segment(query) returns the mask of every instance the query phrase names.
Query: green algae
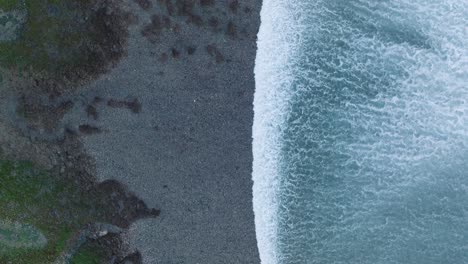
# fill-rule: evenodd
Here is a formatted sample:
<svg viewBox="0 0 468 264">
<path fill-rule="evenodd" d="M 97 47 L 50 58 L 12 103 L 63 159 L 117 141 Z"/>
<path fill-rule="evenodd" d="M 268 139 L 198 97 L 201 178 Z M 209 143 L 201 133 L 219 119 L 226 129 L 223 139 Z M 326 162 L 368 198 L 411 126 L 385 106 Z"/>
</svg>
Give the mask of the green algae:
<svg viewBox="0 0 468 264">
<path fill-rule="evenodd" d="M 124 26 L 115 12 L 108 12 L 110 7 L 98 6 L 100 0 L 71 0 L 67 1 L 59 0 L 0 0 L 0 9 L 5 12 L 14 10 L 26 12 L 26 19 L 17 39 L 10 41 L 0 41 L 0 67 L 9 69 L 34 71 L 50 77 L 57 77 L 79 71 L 89 74 L 97 72 L 109 62 L 105 60 L 115 60 L 122 52 L 122 47 L 119 46 L 125 36 Z M 112 41 L 115 48 L 108 46 Z"/>
<path fill-rule="evenodd" d="M 25 162 L 0 161 L 0 217 L 3 221 L 20 223 L 20 225 L 33 227 L 36 231 L 45 237 L 47 243 L 38 247 L 12 247 L 0 252 L 0 263 L 16 263 L 20 264 L 51 263 L 65 250 L 67 241 L 88 223 L 105 220 L 103 216 L 97 213 L 96 202 L 81 193 L 80 186 L 76 186 L 74 182 L 55 178 L 42 171 L 35 169 L 31 163 Z M 24 243 L 33 243 L 34 233 L 29 237 L 23 236 Z M 8 240 L 3 240 L 0 244 L 8 244 Z M 4 227 L 3 232 L 9 231 Z"/>
<path fill-rule="evenodd" d="M 19 0 L 0 0 L 0 9 L 2 9 L 6 11 L 9 11 L 17 7 L 18 5 Z"/>
<path fill-rule="evenodd" d="M 12 42 L 0 43 L 0 63 L 7 68 L 12 66 L 23 67 L 30 66 L 36 70 L 42 70 L 55 71 L 70 63 L 79 63 L 79 59 L 77 51 L 81 49 L 83 44 L 90 36 L 87 36 L 85 28 L 86 24 L 77 22 L 76 16 L 86 16 L 85 12 L 81 12 L 78 6 L 74 6 L 70 4 L 71 1 L 63 1 L 31 0 L 26 1 L 22 4 L 17 1 L 16 5 L 12 4 L 16 1 L 9 0 L 1 4 L 7 9 L 15 9 L 26 10 L 27 14 L 27 20 L 20 35 L 18 40 Z M 66 30 L 72 28 L 72 30 Z"/>
<path fill-rule="evenodd" d="M 13 161 L 0 159 L 0 248 L 0 263 L 31 264 L 42 264 L 53 263 L 58 260 L 67 260 L 71 254 L 76 263 L 94 263 L 88 261 L 115 258 L 122 258 L 120 249 L 121 241 L 118 234 L 122 228 L 128 228 L 131 223 L 138 219 L 159 216 L 159 210 L 149 208 L 134 195 L 128 192 L 120 183 L 111 180 L 97 183 L 84 172 L 80 170 L 61 173 L 39 169 L 30 162 L 24 161 Z M 104 234 L 99 233 L 100 228 L 104 228 Z"/>
<path fill-rule="evenodd" d="M 70 260 L 70 264 L 98 264 L 103 263 L 104 259 L 103 255 L 105 255 L 102 249 L 92 244 L 84 244 L 76 253 Z"/>
<path fill-rule="evenodd" d="M 0 253 L 21 248 L 24 249 L 28 249 L 43 248 L 47 243 L 47 241 L 43 234 L 32 225 L 27 225 L 16 222 L 0 221 Z"/>
</svg>

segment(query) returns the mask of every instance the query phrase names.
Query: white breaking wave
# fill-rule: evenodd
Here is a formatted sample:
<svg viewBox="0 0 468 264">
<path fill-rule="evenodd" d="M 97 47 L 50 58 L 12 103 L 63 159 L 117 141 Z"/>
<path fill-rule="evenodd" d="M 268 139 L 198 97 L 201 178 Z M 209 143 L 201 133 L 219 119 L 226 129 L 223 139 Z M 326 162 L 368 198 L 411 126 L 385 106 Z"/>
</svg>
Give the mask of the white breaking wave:
<svg viewBox="0 0 468 264">
<path fill-rule="evenodd" d="M 464 228 L 467 211 L 463 205 L 467 197 L 466 174 L 468 151 L 468 2 L 451 0 L 351 1 L 265 0 L 262 9 L 255 73 L 256 79 L 256 90 L 254 103 L 253 150 L 254 209 L 259 250 L 263 264 L 292 263 L 430 263 L 419 260 L 400 262 L 406 256 L 401 253 L 412 245 L 406 238 L 427 242 L 428 251 L 412 257 L 427 255 L 427 259 L 440 260 L 444 251 L 452 253 L 447 263 L 466 252 L 465 234 L 461 228 L 443 246 L 439 243 L 445 239 L 447 223 L 437 222 L 437 217 L 446 220 L 451 213 L 453 226 Z M 289 132 L 307 132 L 296 137 L 309 144 L 285 153 L 296 157 L 284 157 L 286 124 L 294 98 L 303 102 L 303 108 L 295 108 L 297 120 Z M 284 166 L 294 169 L 298 164 L 307 165 L 313 157 L 321 167 L 323 176 L 328 176 L 343 185 L 323 183 L 302 188 L 316 171 L 304 167 L 304 174 L 291 175 L 284 181 Z M 311 213 L 303 218 L 287 213 L 291 208 L 280 202 L 288 200 L 296 204 L 295 213 Z M 341 41 L 349 50 L 341 54 L 330 46 L 327 38 L 333 38 L 330 43 Z M 436 205 L 447 211 L 443 218 L 433 214 Z M 279 230 L 281 213 L 285 216 L 283 227 L 290 230 Z M 410 213 L 419 216 L 410 222 L 404 213 Z M 295 191 L 310 193 L 310 201 L 305 201 L 304 195 Z M 302 86 L 292 87 L 298 79 L 305 80 Z M 315 105 L 316 111 L 308 117 L 306 113 Z M 335 135 L 327 130 L 331 125 L 336 126 Z M 326 225 L 335 213 L 337 218 L 331 225 Z M 320 154 L 337 154 L 330 159 Z M 327 110 L 329 120 L 319 112 Z M 286 231 L 289 237 L 280 241 Z M 304 49 L 305 44 L 318 44 Z M 335 107 L 335 99 L 343 104 Z M 327 142 L 326 136 L 335 138 Z M 310 92 L 312 85 L 317 91 Z M 396 214 L 388 217 L 389 211 Z M 349 72 L 350 76 L 340 74 Z M 442 227 L 435 229 L 437 223 Z"/>
<path fill-rule="evenodd" d="M 278 262 L 277 253 L 277 220 L 278 204 L 277 195 L 279 175 L 281 141 L 281 132 L 287 111 L 287 103 L 290 96 L 290 88 L 293 77 L 292 68 L 294 64 L 293 59 L 301 39 L 300 28 L 301 23 L 294 22 L 294 8 L 300 8 L 299 1 L 265 0 L 262 7 L 261 16 L 261 25 L 258 36 L 258 47 L 255 71 L 256 87 L 254 103 L 254 110 L 255 114 L 253 128 L 253 205 L 254 209 L 257 239 L 262 264 L 273 264 Z"/>
</svg>

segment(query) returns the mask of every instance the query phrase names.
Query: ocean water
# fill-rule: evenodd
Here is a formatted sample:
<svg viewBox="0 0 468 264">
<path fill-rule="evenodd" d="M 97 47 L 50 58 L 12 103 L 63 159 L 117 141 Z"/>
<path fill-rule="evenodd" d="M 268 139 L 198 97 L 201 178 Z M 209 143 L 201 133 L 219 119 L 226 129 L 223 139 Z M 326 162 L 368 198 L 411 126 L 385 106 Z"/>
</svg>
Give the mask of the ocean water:
<svg viewBox="0 0 468 264">
<path fill-rule="evenodd" d="M 255 72 L 256 84 L 253 153 L 254 207 L 259 249 L 263 264 L 325 263 L 385 264 L 389 263 L 428 264 L 468 264 L 468 0 L 264 0 Z"/>
</svg>

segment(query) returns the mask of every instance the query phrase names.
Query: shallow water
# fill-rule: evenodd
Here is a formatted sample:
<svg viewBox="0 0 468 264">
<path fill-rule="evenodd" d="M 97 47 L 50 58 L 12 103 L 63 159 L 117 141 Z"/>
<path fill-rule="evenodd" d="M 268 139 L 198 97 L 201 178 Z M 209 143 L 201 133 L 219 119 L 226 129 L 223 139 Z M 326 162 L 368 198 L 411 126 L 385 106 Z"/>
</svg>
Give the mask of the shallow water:
<svg viewBox="0 0 468 264">
<path fill-rule="evenodd" d="M 468 263 L 468 2 L 447 0 L 441 1 L 406 0 L 390 1 L 287 1 L 271 0 L 264 3 L 257 55 L 254 139 L 254 207 L 262 263 Z"/>
</svg>

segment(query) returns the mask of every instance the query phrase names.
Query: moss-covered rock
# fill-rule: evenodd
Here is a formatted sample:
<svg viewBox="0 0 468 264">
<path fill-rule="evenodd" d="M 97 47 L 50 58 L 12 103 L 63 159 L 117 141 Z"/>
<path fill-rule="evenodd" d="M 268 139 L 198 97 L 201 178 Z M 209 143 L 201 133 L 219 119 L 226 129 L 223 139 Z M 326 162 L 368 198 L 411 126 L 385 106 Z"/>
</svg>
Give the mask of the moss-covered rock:
<svg viewBox="0 0 468 264">
<path fill-rule="evenodd" d="M 0 254 L 5 254 L 9 251 L 21 249 L 39 249 L 44 248 L 47 244 L 47 240 L 43 234 L 36 228 L 34 226 L 17 222 L 13 222 L 2 220 L 0 220 Z"/>
<path fill-rule="evenodd" d="M 6 11 L 9 11 L 17 7 L 18 3 L 18 0 L 0 0 L 0 8 Z"/>
<path fill-rule="evenodd" d="M 63 79 L 74 81 L 90 77 L 103 72 L 124 54 L 127 34 L 127 22 L 126 17 L 114 0 L 0 0 L 0 29 L 4 29 L 3 36 L 0 40 L 0 67 L 17 71 L 31 71 L 44 77 L 58 80 Z"/>
<path fill-rule="evenodd" d="M 92 248 L 88 247 L 84 247 L 78 251 L 73 257 L 70 262 L 72 264 L 101 264 L 104 260 L 103 256 L 99 250 Z"/>
<path fill-rule="evenodd" d="M 29 162 L 0 161 L 0 244 L 2 248 L 0 252 L 0 263 L 31 264 L 43 264 L 52 263 L 61 256 L 74 253 L 78 247 L 88 239 L 100 239 L 107 235 L 107 231 L 102 234 L 96 226 L 108 226 L 118 228 L 126 228 L 133 221 L 142 217 L 157 216 L 157 211 L 148 209 L 145 204 L 128 192 L 116 182 L 109 182 L 102 184 L 91 184 L 87 185 L 78 180 L 54 176 L 36 168 Z M 119 240 L 114 239 L 112 243 L 108 243 L 108 252 L 118 252 L 119 248 L 116 244 Z M 87 259 L 88 253 L 80 253 L 83 259 Z"/>
</svg>

